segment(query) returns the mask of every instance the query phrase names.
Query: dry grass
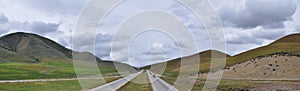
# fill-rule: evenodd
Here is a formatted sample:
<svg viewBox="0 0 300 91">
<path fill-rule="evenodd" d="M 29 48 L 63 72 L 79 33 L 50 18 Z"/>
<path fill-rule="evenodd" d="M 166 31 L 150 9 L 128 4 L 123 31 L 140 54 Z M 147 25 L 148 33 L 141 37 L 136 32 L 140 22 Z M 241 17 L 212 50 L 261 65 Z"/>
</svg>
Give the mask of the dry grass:
<svg viewBox="0 0 300 91">
<path fill-rule="evenodd" d="M 259 80 L 300 80 L 300 59 L 299 57 L 291 56 L 293 57 L 287 56 L 273 55 L 273 56 L 252 60 L 229 67 L 228 67 L 222 71 L 224 71 L 223 75 L 223 79 L 238 79 Z M 201 74 L 202 78 L 207 76 L 207 73 L 203 73 L 205 74 Z"/>
</svg>

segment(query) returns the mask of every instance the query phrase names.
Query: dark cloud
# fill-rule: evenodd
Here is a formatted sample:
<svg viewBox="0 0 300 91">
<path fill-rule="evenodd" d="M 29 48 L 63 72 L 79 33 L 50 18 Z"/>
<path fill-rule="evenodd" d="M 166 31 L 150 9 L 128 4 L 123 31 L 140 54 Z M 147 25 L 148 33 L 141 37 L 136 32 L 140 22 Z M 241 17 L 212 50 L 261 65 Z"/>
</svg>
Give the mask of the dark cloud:
<svg viewBox="0 0 300 91">
<path fill-rule="evenodd" d="M 277 29 L 273 30 L 257 30 L 252 33 L 256 38 L 254 39 L 262 38 L 260 39 L 274 40 L 284 36 L 286 33 L 287 32 L 283 29 Z"/>
<path fill-rule="evenodd" d="M 31 28 L 30 31 L 32 31 L 36 33 L 44 35 L 48 33 L 54 32 L 58 30 L 59 24 L 51 23 L 37 22 L 32 22 L 34 23 L 30 23 L 29 25 L 26 25 Z"/>
<path fill-rule="evenodd" d="M 0 12 L 0 24 L 4 24 L 8 23 L 9 20 L 7 16 L 4 14 Z"/>
<path fill-rule="evenodd" d="M 10 30 L 14 31 L 18 31 L 31 32 L 36 33 L 41 35 L 45 35 L 45 34 L 54 32 L 58 30 L 59 24 L 53 23 L 47 23 L 38 21 L 36 22 L 25 22 L 13 21 L 9 21 L 5 27 Z"/>
<path fill-rule="evenodd" d="M 264 40 L 275 40 L 286 35 L 287 30 L 286 32 L 284 29 L 269 29 L 259 28 L 256 28 L 252 29 L 243 30 L 233 29 L 227 29 L 226 32 L 227 30 L 226 36 L 226 40 L 228 44 L 251 44 L 262 45 L 264 42 Z"/>
<path fill-rule="evenodd" d="M 8 32 L 9 30 L 5 27 L 9 20 L 7 16 L 4 14 L 0 12 L 0 35 L 1 35 Z"/>
<path fill-rule="evenodd" d="M 297 7 L 295 3 L 291 0 L 244 0 L 246 1 L 240 0 L 230 0 L 234 2 L 227 2 L 231 4 L 225 4 L 220 8 L 218 12 L 222 21 L 225 26 L 229 26 L 245 28 L 254 28 L 259 26 L 263 26 L 265 28 L 273 28 L 271 29 L 278 28 L 283 28 L 284 26 L 284 22 L 287 21 L 292 20 L 291 16 L 295 14 Z M 238 2 L 240 3 L 235 3 Z"/>
<path fill-rule="evenodd" d="M 0 34 L 7 33 L 5 32 L 12 31 L 18 31 L 31 32 L 43 35 L 45 35 L 45 34 L 54 32 L 58 30 L 59 24 L 53 23 L 47 23 L 38 21 L 30 22 L 11 21 L 10 21 L 6 15 L 0 12 Z"/>
<path fill-rule="evenodd" d="M 300 32 L 300 25 L 298 26 L 296 26 L 295 31 Z"/>
<path fill-rule="evenodd" d="M 66 47 L 70 47 L 71 45 L 71 39 L 70 38 L 72 37 L 67 37 L 64 33 L 63 31 L 58 31 L 53 33 L 52 32 L 52 36 L 57 36 L 58 37 L 57 42 Z"/>
<path fill-rule="evenodd" d="M 113 35 L 108 34 L 104 34 L 101 33 L 97 34 L 96 41 L 96 55 L 101 58 L 106 58 L 110 57 L 111 49 L 111 44 Z"/>
</svg>

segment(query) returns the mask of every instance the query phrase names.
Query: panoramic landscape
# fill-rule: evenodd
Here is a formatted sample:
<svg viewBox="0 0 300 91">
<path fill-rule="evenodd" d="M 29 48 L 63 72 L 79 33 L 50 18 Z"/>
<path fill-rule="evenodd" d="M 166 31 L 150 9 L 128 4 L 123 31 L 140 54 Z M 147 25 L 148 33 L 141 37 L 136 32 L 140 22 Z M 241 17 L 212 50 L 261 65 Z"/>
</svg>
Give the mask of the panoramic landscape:
<svg viewBox="0 0 300 91">
<path fill-rule="evenodd" d="M 184 0 L 180 1 L 170 0 L 161 1 L 157 0 L 144 1 L 138 0 L 130 0 L 122 2 L 117 0 L 106 1 L 101 0 L 0 0 L 0 91 L 300 91 L 300 8 L 300 2 L 295 0 L 195 0 Z"/>
</svg>

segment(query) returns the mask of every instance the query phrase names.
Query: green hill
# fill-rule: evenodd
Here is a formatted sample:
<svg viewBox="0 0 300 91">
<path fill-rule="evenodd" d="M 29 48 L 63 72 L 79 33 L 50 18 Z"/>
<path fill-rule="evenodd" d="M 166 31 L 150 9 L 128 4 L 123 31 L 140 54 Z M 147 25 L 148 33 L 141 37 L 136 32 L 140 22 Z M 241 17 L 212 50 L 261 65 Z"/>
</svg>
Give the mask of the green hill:
<svg viewBox="0 0 300 91">
<path fill-rule="evenodd" d="M 16 53 L 12 51 L 5 49 L 7 48 L 0 47 L 0 62 L 28 62 L 26 63 L 39 62 L 36 60 L 21 54 Z"/>
<path fill-rule="evenodd" d="M 0 38 L 0 45 L 1 45 L 5 48 L 14 52 L 28 56 L 32 58 L 37 58 L 35 59 L 44 58 L 71 58 L 72 52 L 72 51 L 60 45 L 49 39 L 45 38 L 42 37 L 35 34 L 26 33 L 18 32 L 19 33 L 15 33 L 4 36 Z"/>
<path fill-rule="evenodd" d="M 76 77 L 75 72 L 73 65 L 72 54 L 72 50 L 66 48 L 55 42 L 51 40 L 35 34 L 19 32 L 10 34 L 0 37 L 0 75 L 0 79 L 28 79 L 51 78 L 65 78 Z M 98 58 L 92 54 L 87 52 L 79 52 L 73 51 L 83 57 L 95 57 L 98 63 L 99 68 L 101 72 L 104 76 L 107 75 L 118 75 L 118 74 L 113 62 L 109 61 L 104 61 Z M 132 69 L 132 66 L 125 64 L 116 62 L 114 63 L 118 64 L 122 65 L 122 69 Z"/>
</svg>

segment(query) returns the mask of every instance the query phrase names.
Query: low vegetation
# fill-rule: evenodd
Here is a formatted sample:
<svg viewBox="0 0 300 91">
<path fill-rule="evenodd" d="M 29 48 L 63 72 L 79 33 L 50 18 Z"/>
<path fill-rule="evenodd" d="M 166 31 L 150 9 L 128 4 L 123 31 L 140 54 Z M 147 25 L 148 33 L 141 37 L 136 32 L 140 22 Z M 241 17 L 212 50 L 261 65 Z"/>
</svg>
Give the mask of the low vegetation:
<svg viewBox="0 0 300 91">
<path fill-rule="evenodd" d="M 72 60 L 68 59 L 44 59 L 40 61 L 42 62 L 36 63 L 21 63 L 17 62 L 1 63 L 0 66 L 0 80 L 14 80 L 33 79 L 41 79 L 60 78 L 75 78 L 76 76 Z M 99 68 L 103 76 L 117 76 L 119 75 L 115 69 L 111 68 Z"/>
<path fill-rule="evenodd" d="M 45 82 L 33 82 L 15 83 L 0 83 L 0 91 L 32 91 L 81 91 L 82 89 L 80 85 L 78 80 L 72 80 L 68 81 L 63 81 Z M 111 82 L 120 78 L 106 78 L 105 81 L 107 82 Z M 100 85 L 104 85 L 102 84 L 97 84 Z"/>
<path fill-rule="evenodd" d="M 126 84 L 117 91 L 152 91 L 151 83 L 150 82 L 148 76 L 146 72 L 141 73 L 139 76 L 138 76 L 128 83 Z"/>
</svg>

